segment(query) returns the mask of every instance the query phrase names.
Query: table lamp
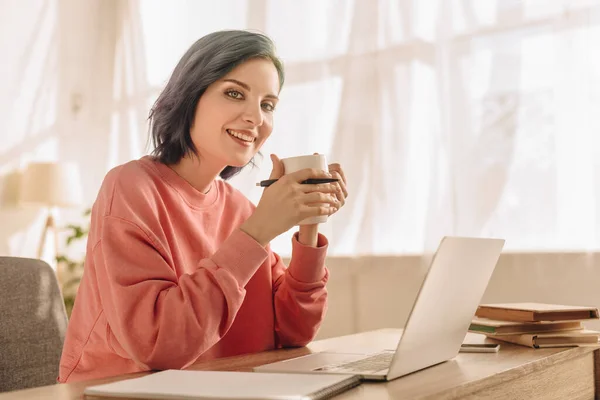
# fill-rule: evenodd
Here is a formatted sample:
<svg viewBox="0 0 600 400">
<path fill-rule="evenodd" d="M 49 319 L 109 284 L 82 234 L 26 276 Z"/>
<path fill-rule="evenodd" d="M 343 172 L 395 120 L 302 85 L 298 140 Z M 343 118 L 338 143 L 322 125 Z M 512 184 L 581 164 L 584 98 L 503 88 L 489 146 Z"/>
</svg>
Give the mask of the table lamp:
<svg viewBox="0 0 600 400">
<path fill-rule="evenodd" d="M 47 216 L 38 249 L 38 258 L 41 258 L 45 243 L 48 230 L 53 231 L 55 246 L 55 256 L 58 255 L 58 240 L 54 214 L 55 208 L 75 207 L 82 204 L 82 191 L 79 170 L 76 164 L 64 162 L 32 162 L 27 167 L 22 177 L 19 200 L 23 204 L 34 204 L 46 208 Z M 59 282 L 62 280 L 58 264 L 56 271 Z"/>
</svg>

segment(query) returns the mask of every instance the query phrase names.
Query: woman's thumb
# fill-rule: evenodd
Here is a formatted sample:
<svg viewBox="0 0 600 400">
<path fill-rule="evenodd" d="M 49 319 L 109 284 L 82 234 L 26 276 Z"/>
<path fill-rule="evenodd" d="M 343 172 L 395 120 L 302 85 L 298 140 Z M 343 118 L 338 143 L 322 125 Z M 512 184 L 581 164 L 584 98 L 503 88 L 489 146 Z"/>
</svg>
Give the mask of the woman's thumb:
<svg viewBox="0 0 600 400">
<path fill-rule="evenodd" d="M 283 165 L 281 161 L 275 154 L 271 154 L 270 157 L 273 165 L 271 174 L 270 175 L 270 179 L 277 179 L 284 175 L 284 169 Z"/>
</svg>

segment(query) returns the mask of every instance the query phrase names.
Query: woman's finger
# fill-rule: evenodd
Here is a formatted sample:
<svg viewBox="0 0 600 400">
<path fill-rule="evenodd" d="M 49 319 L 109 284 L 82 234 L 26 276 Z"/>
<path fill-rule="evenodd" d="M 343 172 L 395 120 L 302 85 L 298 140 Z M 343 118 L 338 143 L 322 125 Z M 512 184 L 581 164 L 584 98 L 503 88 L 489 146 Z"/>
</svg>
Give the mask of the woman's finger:
<svg viewBox="0 0 600 400">
<path fill-rule="evenodd" d="M 299 184 L 299 187 L 302 192 L 307 193 L 317 192 L 328 193 L 334 193 L 337 191 L 337 187 L 336 183 L 325 183 L 323 184 Z"/>
<path fill-rule="evenodd" d="M 300 210 L 300 215 L 305 218 L 316 216 L 322 216 L 326 215 L 329 216 L 333 214 L 337 211 L 337 208 L 331 206 L 319 204 L 312 205 L 303 205 Z"/>
<path fill-rule="evenodd" d="M 335 171 L 331 172 L 331 173 L 334 178 L 340 179 L 336 184 L 338 185 L 341 191 L 342 196 L 343 195 L 343 200 L 345 200 L 348 196 L 348 191 L 347 191 L 345 183 L 339 172 Z M 341 201 L 342 199 L 338 199 Z"/>
<path fill-rule="evenodd" d="M 343 170 L 341 167 L 341 165 L 337 163 L 333 163 L 328 166 L 329 172 L 338 172 L 344 184 L 347 184 L 347 182 L 344 171 Z"/>
<path fill-rule="evenodd" d="M 308 193 L 302 196 L 301 202 L 306 205 L 329 204 L 335 207 L 339 207 L 340 203 L 336 196 L 319 192 L 311 192 L 313 193 Z"/>
</svg>

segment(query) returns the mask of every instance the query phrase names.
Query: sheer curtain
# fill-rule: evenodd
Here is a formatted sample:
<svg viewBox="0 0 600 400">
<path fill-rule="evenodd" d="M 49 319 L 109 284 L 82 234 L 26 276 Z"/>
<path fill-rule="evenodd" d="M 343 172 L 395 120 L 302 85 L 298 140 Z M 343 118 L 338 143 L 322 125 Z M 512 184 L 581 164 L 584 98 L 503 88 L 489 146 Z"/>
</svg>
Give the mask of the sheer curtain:
<svg viewBox="0 0 600 400">
<path fill-rule="evenodd" d="M 262 192 L 253 184 L 270 173 L 269 152 L 282 157 L 319 152 L 346 168 L 351 193 L 347 205 L 322 228 L 331 240 L 330 255 L 391 254 L 421 253 L 434 249 L 442 235 L 487 235 L 507 238 L 506 251 L 598 250 L 600 235 L 600 116 L 598 112 L 600 93 L 600 1 L 566 0 L 497 1 L 457 0 L 278 0 L 164 1 L 154 0 L 90 1 L 86 9 L 74 2 L 26 2 L 39 8 L 40 18 L 49 18 L 53 9 L 75 21 L 83 15 L 90 24 L 67 24 L 58 30 L 71 35 L 48 41 L 47 47 L 73 42 L 72 35 L 79 35 L 79 43 L 63 48 L 56 72 L 43 82 L 49 86 L 58 73 L 70 85 L 59 87 L 56 124 L 47 132 L 58 141 L 56 154 L 77 159 L 84 169 L 87 198 L 91 203 L 108 168 L 147 153 L 147 112 L 183 52 L 194 40 L 211 31 L 231 28 L 260 30 L 273 38 L 287 69 L 287 79 L 276 114 L 274 134 L 261 152 L 266 156 L 231 182 L 256 203 Z M 30 146 L 4 132 L 27 119 L 10 111 L 16 108 L 9 94 L 1 94 L 0 103 L 8 105 L 1 135 L 6 139 L 0 161 L 36 158 Z M 17 68 L 6 70 L 2 81 L 26 83 L 25 75 Z M 273 247 L 284 256 L 290 253 L 289 233 L 277 239 Z M 41 60 L 27 56 L 21 62 L 34 67 Z M 75 60 L 83 61 L 83 70 L 65 63 Z M 73 56 L 81 48 L 88 49 L 87 58 Z M 83 112 L 73 114 L 79 99 L 83 99 Z M 46 132 L 42 125 L 31 129 L 32 135 Z M 25 98 L 26 104 L 35 104 L 34 98 Z M 93 52 L 99 46 L 101 58 Z"/>
<path fill-rule="evenodd" d="M 196 2 L 181 2 L 168 10 L 159 2 L 140 2 L 148 64 L 154 71 L 148 75 L 150 84 L 158 89 L 187 45 L 209 31 L 227 28 L 248 28 L 262 30 L 274 38 L 289 75 L 277 114 L 274 135 L 262 152 L 284 156 L 319 151 L 345 166 L 352 192 L 346 207 L 323 228 L 332 239 L 332 253 L 342 255 L 420 252 L 434 248 L 443 234 L 505 236 L 508 250 L 597 249 L 600 223 L 598 207 L 600 135 L 598 131 L 599 57 L 592 44 L 600 38 L 599 2 L 423 1 L 228 1 L 215 6 Z M 256 170 L 250 170 L 232 182 L 256 202 L 261 194 L 252 183 L 269 173 L 269 159 Z M 277 247 L 289 250 L 289 236 L 283 236 Z"/>
<path fill-rule="evenodd" d="M 600 71 L 597 67 L 600 59 L 592 44 L 600 38 L 598 2 L 583 1 L 525 2 L 501 2 L 494 8 L 487 9 L 479 2 L 465 2 L 451 11 L 462 18 L 454 18 L 448 72 L 449 77 L 447 134 L 451 136 L 453 159 L 455 229 L 459 232 L 479 232 L 507 237 L 509 248 L 517 250 L 598 249 L 600 229 L 599 208 L 600 170 L 598 160 L 600 145 L 598 103 Z"/>
</svg>

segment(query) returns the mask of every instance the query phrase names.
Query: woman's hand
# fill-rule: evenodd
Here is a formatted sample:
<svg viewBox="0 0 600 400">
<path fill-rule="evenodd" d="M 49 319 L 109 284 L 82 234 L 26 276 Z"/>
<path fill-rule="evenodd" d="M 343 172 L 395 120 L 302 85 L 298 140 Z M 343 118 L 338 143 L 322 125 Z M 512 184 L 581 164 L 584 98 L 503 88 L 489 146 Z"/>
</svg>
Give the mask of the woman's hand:
<svg viewBox="0 0 600 400">
<path fill-rule="evenodd" d="M 337 178 L 339 182 L 332 184 L 336 186 L 334 194 L 339 203 L 339 207 L 332 210 L 331 215 L 337 212 L 345 203 L 348 194 L 345 175 L 339 163 L 329 164 L 328 169 L 333 178 Z M 309 246 L 316 247 L 318 240 L 318 224 L 312 224 L 308 225 L 301 225 L 299 229 L 299 234 L 298 238 L 299 242 Z M 318 155 L 318 152 L 313 154 Z"/>
<path fill-rule="evenodd" d="M 333 163 L 328 166 L 329 172 L 333 177 L 340 180 L 334 185 L 337 185 L 335 195 L 337 199 L 341 206 L 333 212 L 337 212 L 345 203 L 348 196 L 347 183 L 345 175 L 341 165 L 337 163 Z"/>
<path fill-rule="evenodd" d="M 272 155 L 273 168 L 270 178 L 279 180 L 265 189 L 255 211 L 240 228 L 264 246 L 277 236 L 287 231 L 304 219 L 315 216 L 330 215 L 342 206 L 336 195 L 339 185 L 335 183 L 319 184 L 313 185 L 300 183 L 305 180 L 312 178 L 329 178 L 333 175 L 319 169 L 305 169 L 284 176 L 283 164 L 276 156 Z"/>
</svg>

